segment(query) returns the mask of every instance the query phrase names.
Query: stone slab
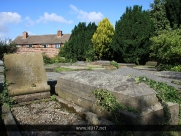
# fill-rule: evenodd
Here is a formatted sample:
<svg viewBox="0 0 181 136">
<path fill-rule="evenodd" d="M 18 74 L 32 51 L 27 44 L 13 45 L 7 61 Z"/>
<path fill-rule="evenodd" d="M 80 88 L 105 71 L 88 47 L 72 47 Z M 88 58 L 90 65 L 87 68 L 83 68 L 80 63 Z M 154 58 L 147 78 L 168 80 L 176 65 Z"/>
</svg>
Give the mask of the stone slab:
<svg viewBox="0 0 181 136">
<path fill-rule="evenodd" d="M 64 99 L 72 102 L 84 108 L 85 109 L 97 114 L 99 117 L 109 118 L 110 114 L 104 110 L 100 110 L 101 108 L 97 106 L 96 102 L 97 100 L 92 92 L 93 90 L 98 89 L 106 89 L 113 93 L 114 95 L 121 104 L 131 107 L 133 107 L 141 112 L 141 118 L 132 113 L 126 112 L 119 112 L 122 114 L 123 118 L 127 118 L 129 124 L 143 124 L 141 125 L 149 124 L 158 124 L 164 120 L 163 115 L 163 108 L 159 102 L 156 96 L 156 92 L 145 84 L 144 83 L 136 84 L 134 79 L 128 76 L 124 76 L 118 75 L 107 73 L 92 71 L 80 71 L 78 72 L 68 73 L 61 76 L 57 78 L 57 84 L 55 87 L 55 91 L 58 95 L 60 97 Z M 170 102 L 169 107 L 171 111 L 171 124 L 178 124 L 179 105 L 171 103 Z"/>
<path fill-rule="evenodd" d="M 156 66 L 157 64 L 157 62 L 155 61 L 148 61 L 148 63 L 147 61 L 145 65 L 150 66 Z"/>
<path fill-rule="evenodd" d="M 0 66 L 0 74 L 3 73 L 4 69 L 3 66 Z"/>
<path fill-rule="evenodd" d="M 181 72 L 167 71 L 162 71 L 158 72 L 156 72 L 152 73 L 160 77 L 169 78 L 177 79 L 181 80 Z"/>
<path fill-rule="evenodd" d="M 146 76 L 148 78 L 158 82 L 164 82 L 171 86 L 175 87 L 177 90 L 181 90 L 181 86 L 179 85 L 178 85 L 171 83 L 172 80 L 171 79 L 159 77 L 158 75 L 159 74 L 162 75 L 160 74 L 164 72 L 158 72 L 158 73 L 156 76 L 155 72 L 156 74 L 157 72 L 152 71 L 150 72 L 151 71 L 139 70 L 132 68 L 128 67 L 124 67 L 122 68 L 121 68 L 111 72 L 111 74 L 113 74 L 123 76 L 131 76 L 135 77 L 142 76 Z"/>
<path fill-rule="evenodd" d="M 2 60 L 0 60 L 0 66 L 3 66 L 4 65 Z"/>
<path fill-rule="evenodd" d="M 157 71 L 156 68 L 152 68 L 147 66 L 137 66 L 132 68 L 136 69 L 141 70 L 153 71 Z"/>
<path fill-rule="evenodd" d="M 32 101 L 37 100 L 48 98 L 50 97 L 50 92 L 39 92 L 41 93 L 36 93 L 21 95 L 11 97 L 14 101 L 19 103 L 24 102 Z"/>
<path fill-rule="evenodd" d="M 62 66 L 60 67 L 73 69 L 76 70 L 80 70 L 78 69 L 83 70 L 87 70 L 88 68 L 87 67 L 77 66 Z"/>
<path fill-rule="evenodd" d="M 78 96 L 86 99 L 92 101 L 95 99 L 93 94 L 92 91 L 96 89 L 106 89 L 112 92 L 118 100 L 121 103 L 125 105 L 133 107 L 140 110 L 156 104 L 157 102 L 158 104 L 158 100 L 156 97 L 156 92 L 151 88 L 145 84 L 144 83 L 136 84 L 134 79 L 128 76 L 123 76 L 100 72 L 98 71 L 78 71 L 80 72 L 69 73 L 62 75 L 58 78 L 57 79 L 57 84 L 55 88 L 55 92 L 58 93 L 60 90 L 74 94 Z"/>
<path fill-rule="evenodd" d="M 5 124 L 8 136 L 22 136 L 22 135 L 19 130 L 16 124 L 16 123 L 15 119 L 14 119 L 12 114 L 8 106 L 7 105 L 3 105 L 2 108 L 2 113 L 4 116 L 4 124 Z"/>
<path fill-rule="evenodd" d="M 42 54 L 38 53 L 31 53 L 29 54 L 8 54 L 4 56 L 4 64 L 6 68 L 6 81 L 9 85 L 8 86 L 8 92 L 10 96 L 27 94 L 34 93 L 50 91 L 50 86 L 47 85 L 47 81 L 46 76 L 45 69 L 44 67 Z"/>
</svg>

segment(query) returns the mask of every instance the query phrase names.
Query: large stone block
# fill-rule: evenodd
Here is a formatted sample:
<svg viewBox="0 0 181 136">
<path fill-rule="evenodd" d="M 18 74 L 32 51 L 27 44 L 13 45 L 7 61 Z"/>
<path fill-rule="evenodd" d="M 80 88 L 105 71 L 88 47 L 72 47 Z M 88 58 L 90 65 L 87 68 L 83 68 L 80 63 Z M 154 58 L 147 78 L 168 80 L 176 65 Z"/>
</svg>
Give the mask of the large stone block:
<svg viewBox="0 0 181 136">
<path fill-rule="evenodd" d="M 60 88 L 63 91 L 69 92 L 73 94 L 77 95 L 80 97 L 92 100 L 93 99 L 93 95 L 92 91 L 96 89 L 106 89 L 112 92 L 119 102 L 125 105 L 133 107 L 139 110 L 155 105 L 158 101 L 155 91 L 147 85 L 143 83 L 137 84 L 135 84 L 135 80 L 134 79 L 129 77 L 130 76 L 125 76 L 109 74 L 101 72 L 87 71 L 80 71 L 78 72 L 74 72 L 63 75 L 60 76 L 57 80 L 57 84 L 56 88 Z"/>
<path fill-rule="evenodd" d="M 155 91 L 147 85 L 143 83 L 135 84 L 135 79 L 128 76 L 125 76 L 108 73 L 99 72 L 95 71 L 79 71 L 77 72 L 72 72 L 60 75 L 57 79 L 57 84 L 55 87 L 55 91 L 60 97 L 64 99 L 69 100 L 82 107 L 103 117 L 109 117 L 109 113 L 105 111 L 101 111 L 100 108 L 96 104 L 96 99 L 93 93 L 93 90 L 98 89 L 106 89 L 111 92 L 112 92 L 119 102 L 125 106 L 132 107 L 141 112 L 141 119 L 132 114 L 126 112 L 122 112 L 123 116 L 127 117 L 131 124 L 152 124 L 164 121 L 162 120 L 163 115 L 163 108 L 158 101 Z M 172 104 L 168 106 L 172 111 L 172 124 L 178 124 L 178 118 L 179 108 L 178 104 Z"/>
<path fill-rule="evenodd" d="M 9 95 L 12 96 L 25 94 L 43 92 L 50 91 L 50 86 L 47 85 L 47 81 L 46 76 L 45 69 L 44 67 L 42 54 L 36 53 L 29 53 L 25 54 L 8 54 L 4 56 L 4 64 L 6 68 L 5 74 L 6 76 L 6 82 L 8 85 Z"/>
</svg>

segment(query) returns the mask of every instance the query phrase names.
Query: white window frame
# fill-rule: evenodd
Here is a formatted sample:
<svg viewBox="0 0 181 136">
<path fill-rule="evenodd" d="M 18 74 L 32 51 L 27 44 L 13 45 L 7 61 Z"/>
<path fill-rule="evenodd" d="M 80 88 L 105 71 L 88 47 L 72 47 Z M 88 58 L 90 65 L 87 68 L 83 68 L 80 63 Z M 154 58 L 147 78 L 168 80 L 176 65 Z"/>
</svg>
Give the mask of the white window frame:
<svg viewBox="0 0 181 136">
<path fill-rule="evenodd" d="M 60 48 L 61 44 L 55 44 L 55 48 Z"/>
</svg>

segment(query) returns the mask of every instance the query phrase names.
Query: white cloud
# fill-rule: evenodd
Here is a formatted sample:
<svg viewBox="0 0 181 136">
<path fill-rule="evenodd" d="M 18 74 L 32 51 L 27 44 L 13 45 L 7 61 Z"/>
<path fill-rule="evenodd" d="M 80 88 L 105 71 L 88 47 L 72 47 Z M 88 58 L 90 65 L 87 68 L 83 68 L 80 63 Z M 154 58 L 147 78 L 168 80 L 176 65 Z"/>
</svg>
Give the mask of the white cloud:
<svg viewBox="0 0 181 136">
<path fill-rule="evenodd" d="M 7 23 L 13 23 L 17 24 L 17 23 L 21 22 L 21 15 L 17 14 L 19 13 L 13 12 L 15 13 L 9 12 L 0 12 L 0 22 L 3 22 L 4 24 Z"/>
<path fill-rule="evenodd" d="M 103 19 L 103 14 L 100 12 L 95 13 L 97 12 L 89 12 L 89 13 L 85 11 L 79 9 L 73 5 L 70 5 L 70 8 L 73 10 L 70 12 L 75 13 L 79 16 L 77 16 L 78 18 L 79 19 L 83 22 L 96 22 L 97 23 Z"/>
<path fill-rule="evenodd" d="M 29 16 L 28 16 L 25 18 L 26 24 L 25 23 L 26 27 L 29 27 L 34 25 L 34 21 L 29 18 Z"/>
<path fill-rule="evenodd" d="M 41 16 L 36 22 L 38 23 L 42 21 L 45 23 L 48 22 L 54 22 L 65 23 L 70 24 L 74 21 L 70 20 L 67 20 L 62 17 L 63 16 L 58 16 L 58 15 L 54 13 L 50 14 L 46 12 L 45 11 L 44 16 Z"/>
<path fill-rule="evenodd" d="M 13 12 L 0 12 L 0 36 L 1 38 L 5 36 L 7 32 L 8 33 L 9 32 L 8 25 L 9 24 L 17 24 L 21 22 L 21 15 L 17 14 L 19 13 Z"/>
</svg>

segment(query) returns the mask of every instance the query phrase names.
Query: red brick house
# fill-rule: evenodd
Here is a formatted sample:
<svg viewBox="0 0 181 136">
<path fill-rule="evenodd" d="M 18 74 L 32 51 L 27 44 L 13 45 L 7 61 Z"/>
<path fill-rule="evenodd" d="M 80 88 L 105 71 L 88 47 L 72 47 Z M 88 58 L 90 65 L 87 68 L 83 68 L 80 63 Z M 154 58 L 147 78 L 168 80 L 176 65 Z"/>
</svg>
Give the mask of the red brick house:
<svg viewBox="0 0 181 136">
<path fill-rule="evenodd" d="M 23 32 L 22 36 L 18 36 L 13 42 L 15 43 L 18 48 L 17 53 L 37 52 L 45 53 L 47 56 L 52 57 L 56 56 L 58 54 L 60 46 L 64 46 L 64 43 L 70 39 L 71 35 L 72 34 L 63 34 L 62 31 L 58 30 L 57 33 L 58 34 L 41 35 L 28 35 L 28 33 L 27 32 Z"/>
</svg>

